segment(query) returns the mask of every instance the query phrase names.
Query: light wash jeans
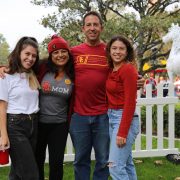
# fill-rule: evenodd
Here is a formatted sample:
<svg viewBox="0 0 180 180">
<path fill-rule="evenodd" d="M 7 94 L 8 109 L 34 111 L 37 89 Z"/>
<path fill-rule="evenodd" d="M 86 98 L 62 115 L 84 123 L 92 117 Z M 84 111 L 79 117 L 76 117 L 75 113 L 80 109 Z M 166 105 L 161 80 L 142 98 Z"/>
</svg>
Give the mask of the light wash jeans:
<svg viewBox="0 0 180 180">
<path fill-rule="evenodd" d="M 74 166 L 75 176 L 75 180 L 90 180 L 90 169 L 91 157 L 90 159 L 92 147 L 94 148 L 95 153 L 96 163 L 93 175 L 93 180 L 108 180 L 109 174 L 109 170 L 107 165 L 108 161 L 109 149 L 109 122 L 107 114 L 98 115 L 94 116 L 82 116 L 76 113 L 75 112 L 72 116 L 70 126 L 70 133 L 71 137 L 75 150 L 75 157 Z"/>
<path fill-rule="evenodd" d="M 110 174 L 113 180 L 137 180 L 137 177 L 135 167 L 133 162 L 132 153 L 132 147 L 136 137 L 139 132 L 139 119 L 137 114 L 134 115 L 129 131 L 126 141 L 126 145 L 122 147 L 121 148 L 116 145 L 116 138 L 120 123 L 121 123 L 121 119 L 123 110 L 121 109 L 118 110 L 108 109 L 109 123 L 110 143 L 110 147 L 109 162 L 113 163 L 112 164 L 109 168 Z"/>
</svg>

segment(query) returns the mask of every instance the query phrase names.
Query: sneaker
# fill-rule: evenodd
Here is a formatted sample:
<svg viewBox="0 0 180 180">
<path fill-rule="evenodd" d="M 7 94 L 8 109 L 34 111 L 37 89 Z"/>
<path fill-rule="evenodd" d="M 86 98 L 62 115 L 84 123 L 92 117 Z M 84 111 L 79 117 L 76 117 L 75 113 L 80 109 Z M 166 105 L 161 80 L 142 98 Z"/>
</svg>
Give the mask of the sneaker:
<svg viewBox="0 0 180 180">
<path fill-rule="evenodd" d="M 180 164 L 180 154 L 169 154 L 167 155 L 166 156 L 167 160 L 171 162 L 176 164 Z"/>
</svg>

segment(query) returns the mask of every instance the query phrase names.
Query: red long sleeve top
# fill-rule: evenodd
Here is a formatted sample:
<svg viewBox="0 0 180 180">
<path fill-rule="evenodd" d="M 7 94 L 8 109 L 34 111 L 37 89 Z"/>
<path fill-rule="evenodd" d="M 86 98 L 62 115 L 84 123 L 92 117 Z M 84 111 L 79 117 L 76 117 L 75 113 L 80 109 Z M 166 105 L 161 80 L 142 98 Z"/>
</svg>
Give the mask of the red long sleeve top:
<svg viewBox="0 0 180 180">
<path fill-rule="evenodd" d="M 110 71 L 108 78 L 106 82 L 106 92 L 108 100 L 108 108 L 111 109 L 123 109 L 123 112 L 121 121 L 118 132 L 118 136 L 126 138 L 128 134 L 128 133 L 135 110 L 136 105 L 137 89 L 137 80 L 138 74 L 136 69 L 135 66 L 129 63 L 126 63 L 121 66 L 117 71 Z"/>
</svg>

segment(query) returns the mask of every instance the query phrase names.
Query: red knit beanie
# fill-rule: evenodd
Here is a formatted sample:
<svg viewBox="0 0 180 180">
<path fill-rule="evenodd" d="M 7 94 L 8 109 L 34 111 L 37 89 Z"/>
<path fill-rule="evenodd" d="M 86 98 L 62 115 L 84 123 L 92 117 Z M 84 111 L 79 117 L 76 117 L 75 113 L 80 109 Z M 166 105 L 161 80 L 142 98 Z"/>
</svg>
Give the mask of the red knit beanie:
<svg viewBox="0 0 180 180">
<path fill-rule="evenodd" d="M 52 36 L 51 39 L 51 40 L 48 44 L 48 50 L 49 54 L 56 50 L 61 49 L 65 49 L 69 50 L 69 48 L 68 44 L 63 38 L 58 36 L 58 34 L 57 36 L 56 34 Z"/>
</svg>

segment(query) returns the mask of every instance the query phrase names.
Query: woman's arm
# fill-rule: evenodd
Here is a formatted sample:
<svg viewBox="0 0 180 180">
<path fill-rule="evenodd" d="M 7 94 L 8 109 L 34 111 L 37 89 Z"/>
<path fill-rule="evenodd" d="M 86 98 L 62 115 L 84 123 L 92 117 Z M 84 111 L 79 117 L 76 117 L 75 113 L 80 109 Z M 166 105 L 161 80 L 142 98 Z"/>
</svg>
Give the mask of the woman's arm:
<svg viewBox="0 0 180 180">
<path fill-rule="evenodd" d="M 7 102 L 2 100 L 0 100 L 0 134 L 1 132 L 0 136 L 1 134 L 0 145 L 0 149 L 7 149 L 5 148 L 10 146 L 10 144 L 7 131 Z"/>
<path fill-rule="evenodd" d="M 5 76 L 5 72 L 6 74 L 9 70 L 10 69 L 6 66 L 0 66 L 0 78 L 4 78 Z"/>
<path fill-rule="evenodd" d="M 123 71 L 121 74 L 121 78 L 123 82 L 124 99 L 124 103 L 122 116 L 121 121 L 117 135 L 116 140 L 116 144 L 120 147 L 124 146 L 126 143 L 126 141 L 129 130 L 133 117 L 135 110 L 136 105 L 137 87 L 137 71 L 133 65 L 129 64 L 130 65 L 124 66 Z"/>
</svg>

